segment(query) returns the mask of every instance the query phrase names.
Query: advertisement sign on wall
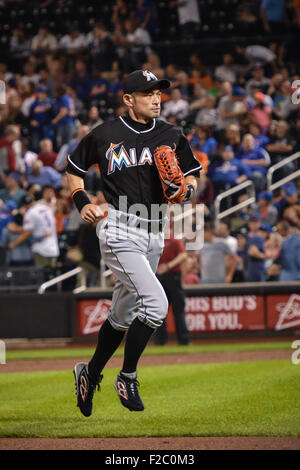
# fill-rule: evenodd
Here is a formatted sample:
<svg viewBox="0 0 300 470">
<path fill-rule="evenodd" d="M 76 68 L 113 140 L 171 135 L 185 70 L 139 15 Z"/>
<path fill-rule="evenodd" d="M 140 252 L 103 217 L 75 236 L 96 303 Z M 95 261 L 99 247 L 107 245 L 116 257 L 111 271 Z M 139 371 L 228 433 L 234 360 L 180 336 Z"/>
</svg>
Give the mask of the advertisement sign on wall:
<svg viewBox="0 0 300 470">
<path fill-rule="evenodd" d="M 261 330 L 265 328 L 264 297 L 259 295 L 248 295 L 244 296 L 225 296 L 203 297 L 186 297 L 186 317 L 188 328 L 191 332 L 241 331 L 250 330 Z M 112 301 L 108 299 L 100 299 L 98 300 L 81 300 L 77 302 L 78 324 L 78 333 L 81 335 L 95 335 L 106 318 Z M 175 328 L 173 316 L 170 308 L 167 320 L 168 332 L 175 333 Z"/>
<path fill-rule="evenodd" d="M 100 299 L 96 300 L 81 300 L 77 302 L 77 317 L 78 335 L 97 335 L 100 327 L 104 322 L 107 317 L 111 303 L 111 299 Z"/>
<path fill-rule="evenodd" d="M 279 331 L 287 329 L 291 329 L 300 328 L 300 295 L 296 294 L 285 294 L 281 295 L 267 295 L 267 305 L 268 319 L 267 324 L 269 329 L 273 329 Z"/>
<path fill-rule="evenodd" d="M 264 301 L 263 296 L 252 295 L 244 296 L 224 296 L 202 297 L 186 297 L 186 319 L 189 331 L 194 332 L 238 331 L 253 330 L 261 330 L 265 328 L 264 305 Z M 169 333 L 175 333 L 175 327 L 172 315 L 168 315 L 167 323 Z"/>
</svg>

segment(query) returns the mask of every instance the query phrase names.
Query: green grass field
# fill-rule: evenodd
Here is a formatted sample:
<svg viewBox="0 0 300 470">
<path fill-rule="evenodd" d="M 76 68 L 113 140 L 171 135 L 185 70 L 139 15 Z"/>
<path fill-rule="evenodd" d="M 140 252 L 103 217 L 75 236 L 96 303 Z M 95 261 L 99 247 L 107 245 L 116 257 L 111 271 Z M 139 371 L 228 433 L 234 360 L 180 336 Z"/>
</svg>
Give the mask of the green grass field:
<svg viewBox="0 0 300 470">
<path fill-rule="evenodd" d="M 60 371 L 0 374 L 0 437 L 81 437 L 204 436 L 300 436 L 300 366 L 293 365 L 290 360 L 273 360 L 207 364 L 139 367 L 140 390 L 145 406 L 145 411 L 141 413 L 130 412 L 121 405 L 112 384 L 118 371 L 111 368 L 105 369 L 101 393 L 95 392 L 93 416 L 84 418 L 76 406 L 75 388 L 72 371 Z M 179 348 L 180 353 L 229 351 L 236 350 L 290 349 L 291 344 L 284 343 L 250 343 L 227 345 L 196 345 Z M 27 358 L 80 357 L 90 356 L 92 348 L 67 348 L 62 350 L 8 351 L 7 360 Z M 177 346 L 166 346 L 161 349 L 168 354 L 178 352 Z M 149 346 L 145 352 L 159 354 L 160 348 Z M 122 354 L 121 348 L 117 354 Z"/>
<path fill-rule="evenodd" d="M 291 350 L 291 342 L 283 341 L 269 342 L 247 342 L 243 343 L 215 344 L 193 344 L 186 346 L 171 345 L 159 346 L 148 345 L 143 354 L 144 355 L 180 354 L 195 354 L 229 352 L 278 350 L 287 349 Z M 33 359 L 37 360 L 48 359 L 66 359 L 90 357 L 94 353 L 94 348 L 88 347 L 66 347 L 68 348 L 42 349 L 8 350 L 6 354 L 7 361 L 14 360 L 18 360 Z M 116 351 L 115 356 L 123 356 L 123 346 Z"/>
</svg>

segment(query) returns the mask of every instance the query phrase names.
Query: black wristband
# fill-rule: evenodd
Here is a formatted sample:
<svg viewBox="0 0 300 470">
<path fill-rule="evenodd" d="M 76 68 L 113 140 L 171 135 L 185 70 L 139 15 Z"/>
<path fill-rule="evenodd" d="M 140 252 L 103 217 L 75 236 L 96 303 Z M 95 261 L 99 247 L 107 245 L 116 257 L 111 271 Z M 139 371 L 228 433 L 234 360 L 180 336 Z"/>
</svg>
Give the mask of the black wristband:
<svg viewBox="0 0 300 470">
<path fill-rule="evenodd" d="M 81 212 L 82 209 L 85 205 L 90 204 L 91 204 L 91 202 L 86 192 L 82 189 L 75 189 L 77 190 L 73 191 L 72 196 L 74 203 L 79 212 Z"/>
<path fill-rule="evenodd" d="M 187 202 L 188 201 L 194 196 L 195 190 L 193 185 L 189 184 L 187 184 L 187 188 L 188 188 L 187 194 L 183 202 Z"/>
</svg>

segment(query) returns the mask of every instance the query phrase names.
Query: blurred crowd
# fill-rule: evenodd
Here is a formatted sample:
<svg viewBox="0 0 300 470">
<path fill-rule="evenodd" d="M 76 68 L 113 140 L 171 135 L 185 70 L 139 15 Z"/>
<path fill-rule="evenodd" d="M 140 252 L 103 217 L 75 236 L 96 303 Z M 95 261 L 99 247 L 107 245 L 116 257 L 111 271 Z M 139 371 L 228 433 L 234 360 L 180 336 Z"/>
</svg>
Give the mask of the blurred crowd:
<svg viewBox="0 0 300 470">
<path fill-rule="evenodd" d="M 84 32 L 76 21 L 61 34 L 55 34 L 45 21 L 31 36 L 17 22 L 11 30 L 8 39 L 9 60 L 0 54 L 0 79 L 5 86 L 0 92 L 0 266 L 46 266 L 54 272 L 57 267 L 64 270 L 79 264 L 88 269 L 90 285 L 97 285 L 100 254 L 94 229 L 83 224 L 73 204 L 64 173 L 68 155 L 88 132 L 105 120 L 114 118 L 126 112 L 122 100 L 122 82 L 127 73 L 139 67 L 171 80 L 171 88 L 163 93 L 161 118 L 184 129 L 194 153 L 204 167 L 193 204 L 204 204 L 205 217 L 204 246 L 200 252 L 189 252 L 182 266 L 184 284 L 279 280 L 300 280 L 300 209 L 297 180 L 287 182 L 274 192 L 268 190 L 266 177 L 269 167 L 300 150 L 300 60 L 291 60 L 290 45 L 284 38 L 257 43 L 235 42 L 224 49 L 216 65 L 207 64 L 197 46 L 190 48 L 184 64 L 180 61 L 164 62 L 156 50 L 159 20 L 157 2 L 147 0 L 128 2 L 118 0 L 112 3 L 109 17 L 104 22 L 94 21 L 89 31 Z M 246 6 L 236 12 L 240 21 L 259 23 L 266 36 L 284 31 L 289 27 L 285 15 L 288 2 L 290 23 L 297 30 L 300 25 L 300 5 L 298 1 L 291 2 L 262 0 L 256 3 L 259 8 L 257 17 Z M 245 207 L 216 225 L 214 201 L 218 194 L 245 181 L 253 181 L 257 203 Z M 203 33 L 200 1 L 180 2 L 163 2 L 177 13 L 179 37 L 186 38 Z M 85 184 L 93 203 L 105 203 L 101 187 L 101 176 L 97 167 L 92 167 L 86 177 Z M 276 179 L 285 178 L 299 168 L 296 160 L 276 171 Z M 46 0 L 38 8 L 73 6 L 71 2 Z M 227 204 L 241 203 L 248 195 L 241 192 L 231 198 Z M 25 2 L 0 2 L 0 10 L 10 4 L 18 11 Z"/>
</svg>

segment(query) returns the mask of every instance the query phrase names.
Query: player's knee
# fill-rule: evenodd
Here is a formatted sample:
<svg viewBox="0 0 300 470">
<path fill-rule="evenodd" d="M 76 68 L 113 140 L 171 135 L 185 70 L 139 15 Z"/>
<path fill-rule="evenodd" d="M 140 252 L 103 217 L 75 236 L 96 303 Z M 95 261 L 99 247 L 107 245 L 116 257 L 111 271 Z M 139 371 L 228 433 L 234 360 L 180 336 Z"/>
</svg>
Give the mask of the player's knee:
<svg viewBox="0 0 300 470">
<path fill-rule="evenodd" d="M 141 321 L 155 329 L 159 327 L 163 322 L 167 315 L 168 311 L 168 300 L 163 290 L 158 297 L 154 299 L 147 305 L 144 304 L 144 309 L 139 312 L 138 316 Z"/>
<path fill-rule="evenodd" d="M 161 324 L 162 323 L 166 317 L 168 313 L 168 307 L 169 305 L 168 300 L 164 290 L 159 298 L 157 298 L 156 309 L 155 315 Z"/>
</svg>

